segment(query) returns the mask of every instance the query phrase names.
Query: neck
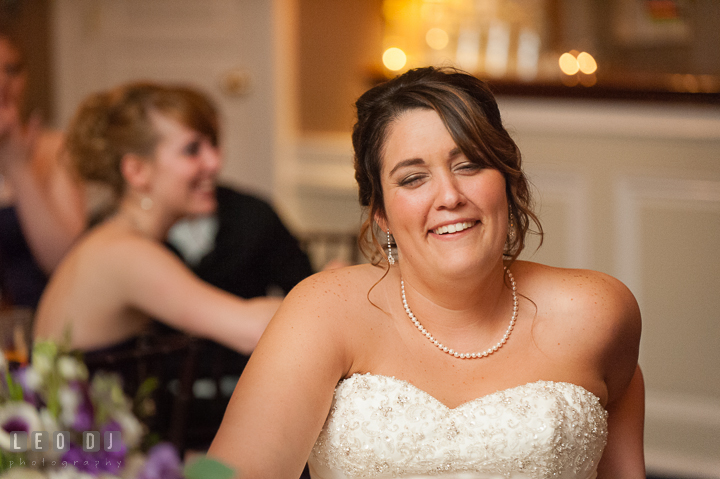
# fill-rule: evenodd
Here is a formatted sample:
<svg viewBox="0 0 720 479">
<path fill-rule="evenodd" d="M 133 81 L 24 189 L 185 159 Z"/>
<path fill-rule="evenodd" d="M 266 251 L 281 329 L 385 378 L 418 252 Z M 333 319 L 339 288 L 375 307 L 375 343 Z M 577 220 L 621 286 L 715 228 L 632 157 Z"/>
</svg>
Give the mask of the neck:
<svg viewBox="0 0 720 479">
<path fill-rule="evenodd" d="M 129 226 L 133 231 L 143 236 L 160 242 L 164 241 L 170 228 L 177 218 L 169 218 L 162 214 L 158 205 L 154 205 L 147 210 L 142 208 L 139 201 L 133 198 L 125 197 L 122 201 L 115 216 L 118 220 L 123 222 Z"/>
<path fill-rule="evenodd" d="M 495 265 L 465 278 L 440 278 L 427 274 L 418 274 L 414 271 L 398 271 L 404 280 L 407 298 L 413 310 L 422 321 L 440 321 L 447 324 L 475 323 L 479 320 L 485 322 L 498 318 L 498 310 L 504 310 L 508 303 L 506 296 L 511 297 L 510 289 L 506 286 L 502 260 L 499 260 Z"/>
</svg>

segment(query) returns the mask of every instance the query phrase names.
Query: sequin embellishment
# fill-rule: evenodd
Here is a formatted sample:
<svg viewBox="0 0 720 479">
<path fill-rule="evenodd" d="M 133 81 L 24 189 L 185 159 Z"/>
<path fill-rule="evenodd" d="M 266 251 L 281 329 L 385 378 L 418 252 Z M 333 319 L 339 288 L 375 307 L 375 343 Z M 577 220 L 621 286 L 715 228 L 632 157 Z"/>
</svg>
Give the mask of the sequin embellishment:
<svg viewBox="0 0 720 479">
<path fill-rule="evenodd" d="M 607 414 L 596 396 L 579 386 L 563 382 L 540 381 L 497 392 L 468 402 L 450 409 L 428 394 L 405 381 L 385 376 L 366 374 L 356 374 L 337 385 L 330 413 L 308 461 L 323 479 L 340 478 L 368 478 L 439 475 L 446 475 L 467 478 L 593 478 L 607 438 Z"/>
</svg>

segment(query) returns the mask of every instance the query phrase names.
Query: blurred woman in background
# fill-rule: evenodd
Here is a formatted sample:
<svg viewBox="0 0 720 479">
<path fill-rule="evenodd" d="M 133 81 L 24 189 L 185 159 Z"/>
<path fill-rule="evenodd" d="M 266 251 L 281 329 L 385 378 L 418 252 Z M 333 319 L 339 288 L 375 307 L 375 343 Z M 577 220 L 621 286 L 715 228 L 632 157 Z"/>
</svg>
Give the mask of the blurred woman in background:
<svg viewBox="0 0 720 479">
<path fill-rule="evenodd" d="M 7 31 L 3 29 L 0 33 L 0 180 L 0 280 L 3 303 L 8 306 L 35 308 L 47 281 L 47 275 L 53 271 L 85 226 L 82 184 L 71 174 L 61 151 L 63 140 L 61 133 L 42 128 L 38 114 L 32 115 L 27 125 L 20 120 L 27 84 L 27 70 L 20 43 Z"/>
<path fill-rule="evenodd" d="M 280 302 L 279 298 L 261 297 L 248 300 L 241 299 L 201 281 L 162 244 L 170 227 L 181 217 L 211 213 L 216 208 L 215 183 L 221 164 L 217 141 L 217 116 L 213 107 L 204 96 L 188 88 L 136 83 L 93 95 L 81 105 L 67 132 L 67 150 L 72 163 L 84 180 L 99 183 L 109 188 L 114 199 L 108 217 L 84 236 L 60 264 L 42 297 L 35 320 L 35 337 L 60 340 L 69 331 L 72 347 L 88 351 L 99 350 L 121 344 L 152 329 L 154 319 L 190 334 L 209 338 L 242 353 L 250 353 Z"/>
</svg>

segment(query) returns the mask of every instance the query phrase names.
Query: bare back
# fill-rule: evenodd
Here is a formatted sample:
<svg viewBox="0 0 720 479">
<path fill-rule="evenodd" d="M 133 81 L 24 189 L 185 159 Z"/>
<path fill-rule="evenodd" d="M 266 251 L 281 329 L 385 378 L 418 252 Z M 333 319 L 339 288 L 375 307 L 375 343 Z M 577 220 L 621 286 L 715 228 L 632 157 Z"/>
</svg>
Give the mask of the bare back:
<svg viewBox="0 0 720 479">
<path fill-rule="evenodd" d="M 110 221 L 99 226 L 83 237 L 62 262 L 48 284 L 37 311 L 34 336 L 43 338 L 61 339 L 69 327 L 73 347 L 90 350 L 116 343 L 136 335 L 145 329 L 150 322 L 150 318 L 129 304 L 127 281 L 133 276 L 133 269 L 137 259 L 137 243 L 148 243 L 146 247 L 153 248 L 152 242 L 124 230 Z"/>
</svg>

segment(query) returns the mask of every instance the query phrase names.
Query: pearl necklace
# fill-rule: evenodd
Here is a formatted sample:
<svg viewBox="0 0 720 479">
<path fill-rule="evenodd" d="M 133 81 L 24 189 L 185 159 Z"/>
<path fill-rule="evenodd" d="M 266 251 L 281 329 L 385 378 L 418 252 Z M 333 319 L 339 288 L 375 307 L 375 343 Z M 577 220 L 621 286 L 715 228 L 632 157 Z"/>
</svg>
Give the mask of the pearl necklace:
<svg viewBox="0 0 720 479">
<path fill-rule="evenodd" d="M 500 349 L 507 341 L 515 325 L 518 309 L 518 302 L 516 292 L 516 284 L 513 276 L 509 269 L 503 267 L 511 283 L 513 300 L 514 305 L 510 323 L 502 339 L 494 346 L 482 352 L 474 353 L 460 353 L 445 346 L 432 336 L 421 324 L 412 312 L 407 302 L 404 285 L 404 280 L 401 279 L 401 283 L 402 301 L 407 315 L 417 328 L 425 337 L 442 351 L 447 353 L 457 358 L 464 359 L 484 358 Z"/>
</svg>

